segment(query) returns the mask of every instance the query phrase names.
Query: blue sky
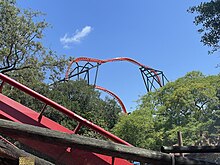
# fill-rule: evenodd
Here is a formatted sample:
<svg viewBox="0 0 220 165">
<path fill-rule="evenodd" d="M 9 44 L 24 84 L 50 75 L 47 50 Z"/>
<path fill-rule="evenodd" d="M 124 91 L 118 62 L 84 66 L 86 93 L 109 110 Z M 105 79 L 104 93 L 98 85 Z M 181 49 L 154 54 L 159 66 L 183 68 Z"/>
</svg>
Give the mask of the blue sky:
<svg viewBox="0 0 220 165">
<path fill-rule="evenodd" d="M 45 31 L 45 37 L 43 41 L 46 46 L 56 51 L 58 55 L 64 54 L 67 56 L 78 57 L 83 56 L 102 59 L 118 57 L 128 57 L 136 60 L 143 64 L 163 71 L 166 76 L 170 81 L 174 81 L 178 78 L 184 76 L 187 72 L 198 70 L 207 75 L 219 74 L 219 69 L 215 66 L 219 63 L 220 59 L 218 54 L 208 55 L 209 48 L 204 46 L 200 41 L 200 35 L 197 31 L 198 28 L 193 23 L 194 14 L 187 13 L 187 9 L 191 6 L 199 4 L 202 1 L 182 0 L 171 0 L 167 1 L 161 0 L 154 1 L 140 0 L 65 0 L 54 1 L 50 0 L 45 1 L 33 0 L 18 0 L 18 6 L 24 8 L 29 8 L 46 13 L 45 20 L 53 26 Z M 112 63 L 103 64 L 100 68 L 97 84 L 110 90 L 120 97 L 129 111 L 134 110 L 136 105 L 135 101 L 142 95 L 145 94 L 145 89 L 144 84 L 137 66 L 124 62 Z"/>
</svg>

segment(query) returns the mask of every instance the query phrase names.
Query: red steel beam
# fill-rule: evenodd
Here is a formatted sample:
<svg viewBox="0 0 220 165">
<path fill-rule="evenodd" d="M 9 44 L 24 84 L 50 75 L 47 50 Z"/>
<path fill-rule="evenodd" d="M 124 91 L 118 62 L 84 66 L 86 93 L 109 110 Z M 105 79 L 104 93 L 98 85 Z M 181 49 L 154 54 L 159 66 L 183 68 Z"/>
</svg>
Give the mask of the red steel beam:
<svg viewBox="0 0 220 165">
<path fill-rule="evenodd" d="M 95 131 L 108 138 L 115 142 L 123 144 L 130 146 L 132 146 L 132 145 L 116 136 L 105 130 L 99 126 L 85 119 L 78 115 L 66 108 L 53 101 L 31 89 L 23 85 L 16 81 L 1 73 L 0 74 L 0 79 L 5 82 L 17 88 L 22 91 L 39 100 L 61 112 L 65 114 L 71 118 L 79 122 Z"/>
</svg>

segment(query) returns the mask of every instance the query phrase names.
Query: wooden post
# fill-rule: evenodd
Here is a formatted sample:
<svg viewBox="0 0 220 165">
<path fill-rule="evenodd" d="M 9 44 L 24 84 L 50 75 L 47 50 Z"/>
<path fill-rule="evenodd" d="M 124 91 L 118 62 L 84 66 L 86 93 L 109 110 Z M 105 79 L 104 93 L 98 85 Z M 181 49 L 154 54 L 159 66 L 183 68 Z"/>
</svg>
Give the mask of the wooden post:
<svg viewBox="0 0 220 165">
<path fill-rule="evenodd" d="M 44 128 L 23 124 L 12 122 L 0 119 L 0 132 L 1 132 L 9 136 L 16 136 L 22 138 L 30 138 L 33 140 L 65 147 L 72 147 L 87 151 L 120 158 L 128 160 L 132 160 L 140 162 L 152 163 L 153 164 L 168 165 L 172 164 L 173 159 L 171 155 L 163 153 L 130 146 L 127 146 L 108 141 L 99 140 L 91 138 L 81 136 L 74 134 L 71 135 L 66 133 L 62 133 L 57 131 L 54 131 Z M 218 165 L 215 163 L 213 163 L 180 157 L 174 157 L 175 161 L 175 165 Z"/>
<path fill-rule="evenodd" d="M 180 147 L 183 146 L 182 135 L 181 131 L 179 131 L 177 132 L 178 138 L 178 144 Z M 181 157 L 182 155 L 184 158 L 184 154 L 183 153 L 179 153 Z"/>
</svg>

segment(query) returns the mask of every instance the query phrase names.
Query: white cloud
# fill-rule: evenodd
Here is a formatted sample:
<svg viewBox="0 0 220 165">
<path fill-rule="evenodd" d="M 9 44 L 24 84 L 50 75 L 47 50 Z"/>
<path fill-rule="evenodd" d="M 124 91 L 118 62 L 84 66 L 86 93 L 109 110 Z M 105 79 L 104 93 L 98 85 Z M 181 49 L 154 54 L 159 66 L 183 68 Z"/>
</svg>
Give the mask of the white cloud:
<svg viewBox="0 0 220 165">
<path fill-rule="evenodd" d="M 60 37 L 60 41 L 64 46 L 64 48 L 70 48 L 69 45 L 69 44 L 74 43 L 80 43 L 82 39 L 88 35 L 92 30 L 92 27 L 90 26 L 85 26 L 81 31 L 77 30 L 75 32 L 72 36 L 68 37 L 68 36 L 66 33 L 61 39 Z"/>
</svg>

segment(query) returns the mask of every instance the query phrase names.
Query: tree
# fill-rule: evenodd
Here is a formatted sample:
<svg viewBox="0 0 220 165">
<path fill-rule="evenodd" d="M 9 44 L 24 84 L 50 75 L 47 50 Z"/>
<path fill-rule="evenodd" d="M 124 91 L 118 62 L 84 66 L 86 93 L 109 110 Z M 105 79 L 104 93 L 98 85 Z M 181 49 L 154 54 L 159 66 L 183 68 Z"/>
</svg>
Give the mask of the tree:
<svg viewBox="0 0 220 165">
<path fill-rule="evenodd" d="M 103 103 L 103 111 L 104 109 L 103 117 L 109 131 L 110 130 L 115 126 L 115 125 L 118 121 L 119 120 L 119 116 L 122 110 L 119 106 L 114 99 L 110 99 L 109 97 L 106 97 Z"/>
<path fill-rule="evenodd" d="M 16 0 L 4 0 L 0 2 L 0 64 L 0 73 L 8 73 L 8 75 L 10 71 L 11 76 L 16 77 L 28 78 L 29 80 L 34 77 L 36 79 L 38 78 L 41 82 L 45 77 L 45 72 L 47 69 L 52 70 L 49 72 L 56 73 L 51 76 L 54 80 L 54 75 L 61 72 L 64 68 L 66 61 L 64 58 L 58 58 L 52 51 L 45 48 L 40 40 L 43 38 L 43 33 L 44 29 L 48 27 L 48 23 L 44 20 L 40 20 L 42 13 L 29 10 L 23 10 L 16 7 Z M 24 74 L 22 73 L 28 71 Z M 38 20 L 40 21 L 33 21 Z"/>
<path fill-rule="evenodd" d="M 220 46 L 220 1 L 218 0 L 212 0 L 209 2 L 202 2 L 200 5 L 191 7 L 188 11 L 188 12 L 195 13 L 199 14 L 196 16 L 194 21 L 195 25 L 201 25 L 201 28 L 197 31 L 202 34 L 201 41 L 202 42 L 206 45 L 210 47 L 212 47 L 212 51 L 209 51 L 212 53 L 218 50 L 219 50 Z"/>
<path fill-rule="evenodd" d="M 45 20 L 41 19 L 42 13 L 29 10 L 23 10 L 16 7 L 16 0 L 4 0 L 0 2 L 0 68 L 0 72 L 6 74 L 15 79 L 21 83 L 26 85 L 34 90 L 39 92 L 43 94 L 47 93 L 49 80 L 54 81 L 61 78 L 62 73 L 68 61 L 63 57 L 59 57 L 52 51 L 43 46 L 42 42 L 43 34 L 44 29 L 49 26 Z M 11 87 L 6 85 L 4 88 L 4 93 L 7 93 L 8 96 L 34 109 L 42 109 L 42 104 L 29 96 L 20 91 L 15 89 L 11 90 Z"/>
<path fill-rule="evenodd" d="M 219 87 L 218 83 L 220 79 L 220 76 L 205 76 L 198 72 L 190 72 L 185 76 L 179 79 L 172 83 L 167 84 L 164 88 L 157 92 L 157 96 L 159 99 L 157 105 L 157 112 L 163 116 L 157 115 L 156 120 L 162 120 L 163 122 L 156 127 L 160 128 L 163 127 L 164 138 L 163 139 L 163 143 L 170 145 L 175 144 L 176 140 L 176 133 L 178 130 L 183 132 L 183 136 L 185 140 L 185 145 L 204 144 L 213 144 L 217 142 L 216 137 L 211 135 L 217 134 L 218 130 L 214 129 L 216 121 L 218 121 L 218 116 L 219 110 L 218 106 L 219 104 L 219 100 L 216 96 L 217 90 Z M 204 137 L 206 133 L 209 137 Z"/>
<path fill-rule="evenodd" d="M 93 86 L 89 86 L 84 80 L 76 81 L 69 80 L 64 82 L 56 83 L 52 86 L 50 88 L 47 95 L 48 97 L 79 115 L 89 120 L 107 130 L 110 131 L 113 126 L 117 123 L 121 109 L 116 102 L 116 101 L 107 97 L 105 100 L 102 100 L 99 92 L 94 90 Z M 67 117 L 58 112 L 48 108 L 45 112 L 45 115 L 63 125 L 68 128 L 73 129 L 75 128 L 77 124 L 74 120 Z M 80 134 L 92 137 L 101 137 L 85 127 L 81 127 L 79 134 Z"/>
<path fill-rule="evenodd" d="M 16 0 L 4 0 L 0 2 L 0 68 L 0 72 L 6 74 L 15 79 L 21 83 L 26 85 L 35 90 L 43 94 L 47 87 L 45 80 L 50 80 L 54 81 L 60 78 L 63 71 L 67 62 L 67 60 L 63 57 L 59 57 L 54 53 L 50 50 L 44 47 L 42 43 L 43 33 L 44 29 L 48 27 L 48 23 L 44 20 L 41 20 L 42 13 L 29 10 L 23 10 L 16 7 Z M 35 100 L 25 95 L 18 90 L 12 90 L 8 87 L 4 90 L 9 96 L 20 102 L 30 106 L 38 105 Z"/>
<path fill-rule="evenodd" d="M 154 140 L 155 136 L 153 116 L 152 114 L 152 110 L 147 107 L 143 108 L 141 108 L 137 110 L 136 110 L 129 115 L 125 115 L 121 117 L 119 121 L 115 126 L 113 129 L 113 133 L 133 145 L 138 147 L 151 149 L 155 149 Z"/>
<path fill-rule="evenodd" d="M 135 127 L 138 131 L 142 129 L 144 136 L 148 138 L 142 138 L 142 136 L 136 136 L 135 128 L 133 131 L 126 131 L 131 136 L 135 136 L 134 142 L 123 135 L 127 141 L 136 144 L 140 143 L 144 144 L 147 140 L 151 139 L 151 149 L 158 149 L 162 145 L 173 145 L 177 143 L 177 132 L 181 131 L 183 135 L 184 145 L 214 145 L 218 144 L 219 132 L 220 125 L 219 121 L 220 107 L 220 101 L 217 94 L 220 86 L 220 76 L 205 76 L 200 72 L 194 72 L 189 73 L 173 82 L 168 83 L 157 91 L 146 94 L 140 100 L 139 112 L 134 111 L 131 115 L 133 118 L 126 119 L 128 124 L 132 120 L 130 128 Z M 123 120 L 116 125 L 115 129 L 117 129 L 116 133 L 120 138 L 122 130 L 128 130 Z M 145 132 L 145 127 L 149 130 L 153 127 L 152 133 Z M 139 123 L 135 119 L 142 118 Z M 148 124 L 143 125 L 144 122 Z M 141 121 L 142 120 L 149 120 L 147 121 Z"/>
<path fill-rule="evenodd" d="M 92 87 L 81 81 L 58 82 L 57 80 L 62 80 L 63 72 L 68 61 L 62 56 L 58 56 L 52 51 L 42 45 L 43 31 L 50 25 L 42 18 L 43 14 L 41 12 L 37 12 L 30 10 L 23 10 L 16 7 L 16 0 L 4 0 L 0 2 L 0 72 L 8 75 L 23 84 L 57 102 L 78 114 L 108 130 L 112 128 L 117 121 L 119 115 L 120 109 L 114 100 L 110 99 L 102 100 L 100 97 L 100 93 L 96 92 Z M 5 84 L 3 93 L 22 104 L 30 108 L 39 112 L 44 106 L 41 102 L 20 91 L 13 88 Z M 47 108 L 45 114 L 57 122 L 71 129 L 75 127 L 77 123 L 51 108 Z M 96 136 L 94 133 L 83 127 L 80 131 L 83 135 L 87 134 L 92 136 Z"/>
</svg>

